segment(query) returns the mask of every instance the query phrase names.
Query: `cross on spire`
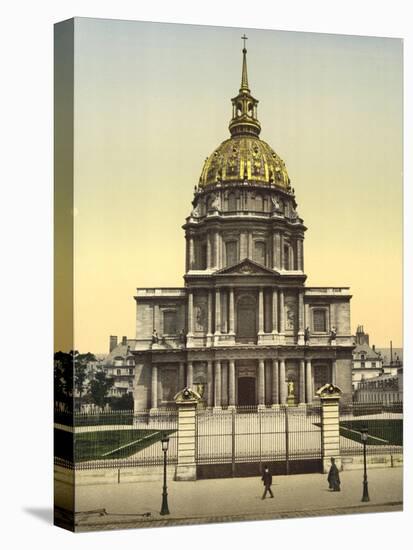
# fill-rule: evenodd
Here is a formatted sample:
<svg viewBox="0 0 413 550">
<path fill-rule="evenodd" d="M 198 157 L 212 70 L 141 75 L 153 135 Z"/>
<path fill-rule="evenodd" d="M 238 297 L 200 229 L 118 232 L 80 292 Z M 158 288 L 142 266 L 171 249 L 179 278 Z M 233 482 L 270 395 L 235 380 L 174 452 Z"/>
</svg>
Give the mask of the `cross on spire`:
<svg viewBox="0 0 413 550">
<path fill-rule="evenodd" d="M 245 51 L 246 47 L 246 41 L 248 38 L 245 34 L 244 32 L 244 35 L 241 37 L 243 41 L 243 48 Z"/>
</svg>

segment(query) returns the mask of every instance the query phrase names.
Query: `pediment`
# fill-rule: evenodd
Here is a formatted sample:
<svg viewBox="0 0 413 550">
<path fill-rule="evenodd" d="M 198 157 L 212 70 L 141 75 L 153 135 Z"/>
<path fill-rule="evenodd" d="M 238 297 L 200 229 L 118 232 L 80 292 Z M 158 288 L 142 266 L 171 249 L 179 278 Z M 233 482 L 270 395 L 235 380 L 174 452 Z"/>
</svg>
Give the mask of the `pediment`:
<svg viewBox="0 0 413 550">
<path fill-rule="evenodd" d="M 279 273 L 269 268 L 267 268 L 249 259 L 244 259 L 239 263 L 222 269 L 216 272 L 215 275 L 275 275 Z"/>
</svg>

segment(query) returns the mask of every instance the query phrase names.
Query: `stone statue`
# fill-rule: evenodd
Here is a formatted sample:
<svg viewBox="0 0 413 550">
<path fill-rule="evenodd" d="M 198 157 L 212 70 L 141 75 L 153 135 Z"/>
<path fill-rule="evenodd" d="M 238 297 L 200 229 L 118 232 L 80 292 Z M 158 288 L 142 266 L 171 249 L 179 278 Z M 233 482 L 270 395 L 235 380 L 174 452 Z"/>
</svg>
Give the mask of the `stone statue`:
<svg viewBox="0 0 413 550">
<path fill-rule="evenodd" d="M 336 340 L 337 333 L 336 328 L 337 327 L 333 326 L 330 332 L 330 339 L 333 340 L 331 341 Z"/>
<path fill-rule="evenodd" d="M 220 209 L 220 202 L 219 195 L 214 195 L 211 201 L 210 208 L 210 209 L 214 211 L 219 211 Z"/>
<path fill-rule="evenodd" d="M 198 218 L 200 215 L 199 203 L 197 203 L 195 207 L 193 209 L 191 213 L 191 217 Z"/>
<path fill-rule="evenodd" d="M 289 381 L 287 385 L 288 387 L 288 396 L 294 396 L 294 383 L 293 381 Z"/>
<path fill-rule="evenodd" d="M 156 329 L 154 329 L 152 335 L 152 343 L 158 344 L 159 342 L 159 337 L 157 333 Z"/>
<path fill-rule="evenodd" d="M 308 343 L 310 339 L 310 331 L 309 327 L 306 327 L 305 330 L 304 335 L 304 339 L 305 343 Z"/>
<path fill-rule="evenodd" d="M 271 198 L 272 208 L 273 211 L 279 211 L 281 208 L 280 204 L 276 196 L 272 196 Z"/>
</svg>

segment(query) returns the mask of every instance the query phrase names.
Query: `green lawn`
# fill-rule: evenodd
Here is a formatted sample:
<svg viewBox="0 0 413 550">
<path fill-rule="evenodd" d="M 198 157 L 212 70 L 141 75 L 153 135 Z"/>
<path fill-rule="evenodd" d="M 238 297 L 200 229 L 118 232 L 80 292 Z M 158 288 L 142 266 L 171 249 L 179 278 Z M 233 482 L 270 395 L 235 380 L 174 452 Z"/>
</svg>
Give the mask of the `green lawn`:
<svg viewBox="0 0 413 550">
<path fill-rule="evenodd" d="M 108 460 L 113 459 L 126 458 L 147 447 L 157 442 L 161 446 L 160 441 L 164 433 L 170 434 L 173 430 L 161 430 L 163 431 L 135 429 L 92 431 L 73 434 L 59 429 L 55 429 L 55 456 L 69 460 L 72 460 L 73 454 L 73 442 L 74 444 L 74 456 L 75 462 L 94 460 Z"/>
<path fill-rule="evenodd" d="M 367 442 L 368 445 L 403 445 L 403 421 L 400 419 L 373 419 L 369 420 L 362 420 L 340 421 L 340 435 L 352 440 L 359 442 L 361 441 L 360 434 L 361 428 L 367 427 L 369 436 Z"/>
</svg>

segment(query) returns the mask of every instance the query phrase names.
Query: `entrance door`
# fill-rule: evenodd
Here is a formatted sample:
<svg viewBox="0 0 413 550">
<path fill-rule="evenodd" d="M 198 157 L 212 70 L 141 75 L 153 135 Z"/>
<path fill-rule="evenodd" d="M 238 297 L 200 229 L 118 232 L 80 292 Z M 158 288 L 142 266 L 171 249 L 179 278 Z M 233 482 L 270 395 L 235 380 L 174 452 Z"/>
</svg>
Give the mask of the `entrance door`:
<svg viewBox="0 0 413 550">
<path fill-rule="evenodd" d="M 256 379 L 252 377 L 242 377 L 238 379 L 238 406 L 252 406 L 256 405 Z"/>
</svg>

